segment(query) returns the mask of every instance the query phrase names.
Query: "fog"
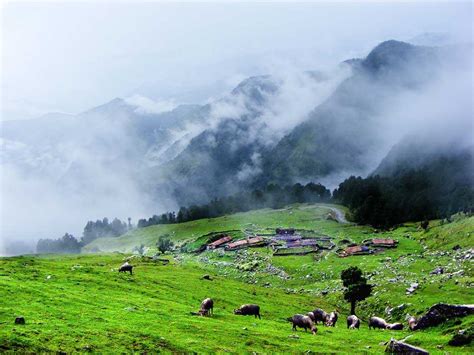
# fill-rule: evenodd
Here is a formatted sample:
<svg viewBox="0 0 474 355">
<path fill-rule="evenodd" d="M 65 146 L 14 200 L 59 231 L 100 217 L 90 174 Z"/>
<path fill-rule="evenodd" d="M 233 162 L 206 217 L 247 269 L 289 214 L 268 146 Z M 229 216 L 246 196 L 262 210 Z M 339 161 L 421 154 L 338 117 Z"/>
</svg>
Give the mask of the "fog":
<svg viewBox="0 0 474 355">
<path fill-rule="evenodd" d="M 256 147 L 237 169 L 234 179 L 224 182 L 226 194 L 262 174 L 262 154 L 274 147 L 279 140 L 311 116 L 314 109 L 331 97 L 337 87 L 353 74 L 353 70 L 340 62 L 353 58 L 363 58 L 380 42 L 392 38 L 430 45 L 468 44 L 457 57 L 453 52 L 433 77 L 421 85 L 383 93 L 372 125 L 366 133 L 376 148 L 366 153 L 364 168 L 343 170 L 317 179 L 331 189 L 351 174 L 367 175 L 377 166 L 393 145 L 416 131 L 432 143 L 468 146 L 473 142 L 472 122 L 472 5 L 468 3 L 350 3 L 277 3 L 182 4 L 164 3 L 10 3 L 2 9 L 2 40 L 1 158 L 0 255 L 12 253 L 12 242 L 26 242 L 16 248 L 20 252 L 34 251 L 34 243 L 40 238 L 57 238 L 68 232 L 79 238 L 86 221 L 104 218 L 137 219 L 180 207 L 166 187 L 154 195 L 154 185 L 170 168 L 169 162 L 183 152 L 196 137 L 206 131 L 209 151 L 217 145 L 216 138 L 224 122 L 252 118 L 251 124 L 242 132 L 236 127 L 230 150 L 248 146 Z M 267 75 L 265 84 L 278 89 L 257 89 L 262 101 L 255 102 L 248 94 L 231 91 L 243 80 L 254 75 Z M 194 156 L 195 161 L 206 161 L 210 158 L 205 150 Z M 117 97 L 124 98 L 89 111 L 93 107 L 105 104 Z M 194 108 L 183 108 L 182 104 L 200 104 Z M 69 113 L 50 115 L 39 117 L 50 112 Z"/>
</svg>

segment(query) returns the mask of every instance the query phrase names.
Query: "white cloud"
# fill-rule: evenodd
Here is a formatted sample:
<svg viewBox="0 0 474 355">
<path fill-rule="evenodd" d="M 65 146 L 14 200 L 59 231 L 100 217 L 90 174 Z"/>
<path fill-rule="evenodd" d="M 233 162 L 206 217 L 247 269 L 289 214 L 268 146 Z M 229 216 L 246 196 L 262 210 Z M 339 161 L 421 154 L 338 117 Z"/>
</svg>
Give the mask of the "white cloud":
<svg viewBox="0 0 474 355">
<path fill-rule="evenodd" d="M 128 104 L 136 107 L 136 112 L 142 114 L 156 114 L 173 110 L 177 105 L 173 99 L 165 100 L 153 100 L 147 97 L 136 94 L 123 100 Z"/>
</svg>

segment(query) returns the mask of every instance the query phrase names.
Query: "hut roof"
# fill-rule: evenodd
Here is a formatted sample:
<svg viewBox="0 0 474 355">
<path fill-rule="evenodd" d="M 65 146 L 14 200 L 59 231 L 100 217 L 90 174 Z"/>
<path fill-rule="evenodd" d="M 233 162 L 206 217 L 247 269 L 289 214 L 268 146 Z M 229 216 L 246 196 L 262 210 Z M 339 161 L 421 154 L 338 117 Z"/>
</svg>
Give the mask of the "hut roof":
<svg viewBox="0 0 474 355">
<path fill-rule="evenodd" d="M 208 247 L 213 248 L 215 248 L 219 246 L 232 240 L 232 237 L 230 236 L 225 236 L 213 242 L 208 244 Z"/>
<path fill-rule="evenodd" d="M 227 247 L 229 249 L 233 249 L 248 246 L 250 246 L 261 243 L 264 241 L 264 238 L 259 236 L 251 238 L 240 240 L 228 244 Z"/>
<path fill-rule="evenodd" d="M 349 247 L 344 250 L 347 255 L 370 252 L 370 250 L 368 247 L 364 246 L 351 246 L 353 247 Z"/>
<path fill-rule="evenodd" d="M 386 239 L 376 238 L 371 240 L 374 245 L 395 245 L 396 243 L 397 242 L 393 239 Z"/>
</svg>

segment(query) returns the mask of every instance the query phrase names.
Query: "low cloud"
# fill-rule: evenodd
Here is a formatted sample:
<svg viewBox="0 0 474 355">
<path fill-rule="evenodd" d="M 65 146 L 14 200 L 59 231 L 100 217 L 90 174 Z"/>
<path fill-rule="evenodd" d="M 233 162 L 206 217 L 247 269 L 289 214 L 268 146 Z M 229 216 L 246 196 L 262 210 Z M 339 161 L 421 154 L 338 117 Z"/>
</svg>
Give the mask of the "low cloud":
<svg viewBox="0 0 474 355">
<path fill-rule="evenodd" d="M 172 111 L 177 106 L 176 102 L 172 99 L 164 100 L 153 100 L 147 97 L 136 94 L 123 100 L 128 104 L 136 107 L 135 112 L 142 114 L 155 114 Z"/>
</svg>

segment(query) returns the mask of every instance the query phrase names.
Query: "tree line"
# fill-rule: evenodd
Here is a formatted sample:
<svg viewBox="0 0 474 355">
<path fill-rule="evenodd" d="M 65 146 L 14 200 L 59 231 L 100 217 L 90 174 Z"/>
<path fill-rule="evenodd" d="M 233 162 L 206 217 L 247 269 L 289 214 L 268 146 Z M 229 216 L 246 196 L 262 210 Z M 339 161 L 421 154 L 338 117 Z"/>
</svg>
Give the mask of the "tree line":
<svg viewBox="0 0 474 355">
<path fill-rule="evenodd" d="M 229 214 L 263 208 L 280 208 L 293 203 L 305 203 L 328 202 L 331 198 L 330 190 L 321 184 L 311 183 L 304 185 L 298 183 L 293 185 L 282 187 L 275 184 L 270 184 L 262 189 L 257 189 L 247 192 L 243 192 L 225 197 L 213 199 L 209 203 L 201 205 L 192 205 L 188 207 L 182 207 L 176 212 L 168 212 L 161 215 L 155 215 L 147 219 L 140 219 L 136 227 L 141 228 L 159 224 L 168 224 L 179 223 L 201 219 L 218 217 Z"/>
<path fill-rule="evenodd" d="M 342 183 L 333 193 L 333 201 L 349 207 L 354 222 L 361 224 L 368 224 L 378 228 L 388 228 L 407 221 L 419 221 L 449 217 L 453 214 L 461 211 L 471 213 L 474 206 L 474 193 L 473 182 L 469 180 L 453 182 L 448 172 L 444 173 L 441 168 L 434 174 L 422 169 L 407 171 L 397 176 L 389 177 L 372 176 L 365 178 L 351 176 Z"/>
<path fill-rule="evenodd" d="M 101 220 L 87 222 L 80 240 L 76 239 L 73 235 L 66 233 L 63 237 L 56 239 L 40 239 L 37 244 L 36 249 L 38 253 L 80 253 L 82 246 L 87 244 L 98 238 L 107 237 L 117 237 L 125 233 L 132 228 L 131 219 L 128 217 L 128 224 L 115 217 L 112 222 L 109 222 L 108 218 L 104 218 Z"/>
</svg>

